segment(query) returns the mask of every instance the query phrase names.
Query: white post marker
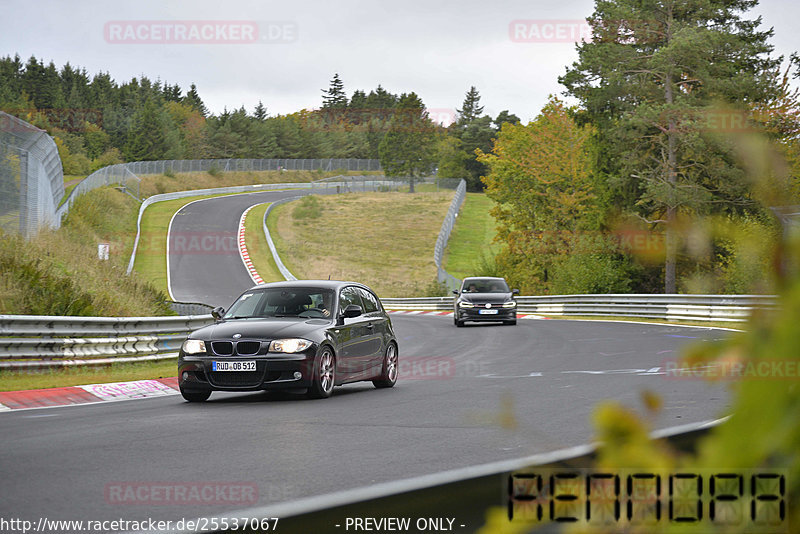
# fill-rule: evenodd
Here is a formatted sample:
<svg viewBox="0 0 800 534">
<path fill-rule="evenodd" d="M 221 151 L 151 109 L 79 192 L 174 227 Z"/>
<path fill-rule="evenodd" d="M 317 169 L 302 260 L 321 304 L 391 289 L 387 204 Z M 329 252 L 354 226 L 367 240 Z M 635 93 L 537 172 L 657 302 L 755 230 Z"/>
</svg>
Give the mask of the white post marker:
<svg viewBox="0 0 800 534">
<path fill-rule="evenodd" d="M 110 244 L 106 243 L 98 243 L 98 258 L 101 260 L 109 260 Z"/>
</svg>

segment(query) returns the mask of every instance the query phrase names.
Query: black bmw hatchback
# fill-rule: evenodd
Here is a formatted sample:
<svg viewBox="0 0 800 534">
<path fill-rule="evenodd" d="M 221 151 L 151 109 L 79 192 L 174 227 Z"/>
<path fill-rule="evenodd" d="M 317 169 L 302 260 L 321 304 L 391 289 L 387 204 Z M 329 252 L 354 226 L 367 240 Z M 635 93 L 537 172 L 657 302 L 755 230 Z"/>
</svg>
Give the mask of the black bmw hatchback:
<svg viewBox="0 0 800 534">
<path fill-rule="evenodd" d="M 398 348 L 391 321 L 374 292 L 365 285 L 352 282 L 328 281 L 292 281 L 258 285 L 243 293 L 226 312 L 221 307 L 214 310 L 216 322 L 189 335 L 179 351 L 178 376 L 181 394 L 189 402 L 207 401 L 212 391 L 241 391 L 306 388 L 308 397 L 325 398 L 330 396 L 335 386 L 358 381 L 372 381 L 377 388 L 393 387 L 398 377 Z"/>
</svg>

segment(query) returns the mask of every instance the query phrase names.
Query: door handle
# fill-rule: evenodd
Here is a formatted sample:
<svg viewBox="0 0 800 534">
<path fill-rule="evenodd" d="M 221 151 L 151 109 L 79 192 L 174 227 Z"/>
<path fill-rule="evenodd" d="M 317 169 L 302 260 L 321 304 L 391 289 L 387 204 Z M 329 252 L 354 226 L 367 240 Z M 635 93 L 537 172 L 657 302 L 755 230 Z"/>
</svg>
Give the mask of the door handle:
<svg viewBox="0 0 800 534">
<path fill-rule="evenodd" d="M 366 325 L 366 328 L 370 329 L 374 328 L 374 325 L 370 323 Z"/>
</svg>

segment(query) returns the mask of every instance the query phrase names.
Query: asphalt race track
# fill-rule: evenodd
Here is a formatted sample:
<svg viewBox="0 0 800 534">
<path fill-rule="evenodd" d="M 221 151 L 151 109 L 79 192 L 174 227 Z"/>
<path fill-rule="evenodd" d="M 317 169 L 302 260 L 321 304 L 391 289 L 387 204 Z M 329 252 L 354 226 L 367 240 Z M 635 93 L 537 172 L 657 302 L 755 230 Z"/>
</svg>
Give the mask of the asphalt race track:
<svg viewBox="0 0 800 534">
<path fill-rule="evenodd" d="M 551 320 L 520 320 L 517 326 L 482 325 L 456 329 L 450 317 L 393 315 L 400 347 L 401 379 L 393 390 L 376 390 L 368 382 L 338 388 L 329 400 L 307 400 L 293 393 L 214 393 L 206 404 L 187 404 L 178 396 L 80 406 L 0 413 L 0 438 L 2 470 L 0 516 L 28 519 L 168 519 L 193 518 L 317 495 L 451 469 L 556 450 L 593 441 L 590 417 L 597 402 L 611 398 L 644 413 L 640 395 L 646 389 L 662 396 L 663 409 L 649 420 L 654 429 L 713 419 L 725 415 L 729 400 L 726 385 L 665 377 L 664 367 L 688 343 L 703 343 L 728 335 L 720 330 L 611 322 Z M 213 258 L 184 258 L 170 263 L 173 291 L 177 299 L 226 305 L 251 283 L 238 256 L 215 254 Z M 157 505 L 137 502 L 121 504 L 109 496 L 109 488 L 119 484 L 176 485 L 190 482 L 233 483 L 257 488 L 256 503 L 229 503 L 220 498 L 206 505 Z M 298 193 L 284 192 L 220 198 L 193 204 L 174 220 L 180 231 L 234 232 L 242 211 L 249 205 Z"/>
<path fill-rule="evenodd" d="M 254 285 L 243 264 L 237 248 L 237 231 L 241 215 L 250 206 L 296 196 L 308 194 L 308 190 L 286 190 L 288 191 L 264 192 L 226 196 L 195 201 L 186 205 L 176 213 L 170 225 L 168 262 L 170 289 L 174 300 L 181 302 L 198 302 L 227 308 L 239 294 Z"/>
</svg>

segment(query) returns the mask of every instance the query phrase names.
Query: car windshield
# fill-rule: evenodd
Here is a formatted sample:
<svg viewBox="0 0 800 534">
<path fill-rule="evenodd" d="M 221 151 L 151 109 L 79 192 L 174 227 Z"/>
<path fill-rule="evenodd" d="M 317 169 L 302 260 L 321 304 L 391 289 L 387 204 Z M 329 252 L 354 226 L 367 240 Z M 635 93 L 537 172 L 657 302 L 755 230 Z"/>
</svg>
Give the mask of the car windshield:
<svg viewBox="0 0 800 534">
<path fill-rule="evenodd" d="M 462 292 L 469 293 L 506 293 L 510 292 L 508 286 L 504 280 L 488 279 L 467 279 L 462 288 Z"/>
<path fill-rule="evenodd" d="M 329 289 L 317 288 L 292 288 L 272 288 L 251 290 L 241 295 L 224 316 L 225 319 L 242 319 L 274 317 L 327 318 L 332 314 L 333 291 Z"/>
</svg>

